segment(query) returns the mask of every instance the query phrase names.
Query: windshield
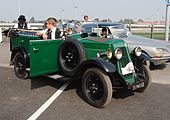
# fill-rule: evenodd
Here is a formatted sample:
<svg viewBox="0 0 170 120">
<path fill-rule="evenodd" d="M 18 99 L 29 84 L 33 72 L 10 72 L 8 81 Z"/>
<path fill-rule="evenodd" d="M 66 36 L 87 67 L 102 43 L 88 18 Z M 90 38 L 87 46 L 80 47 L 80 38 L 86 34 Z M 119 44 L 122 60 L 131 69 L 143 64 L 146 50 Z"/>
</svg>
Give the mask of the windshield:
<svg viewBox="0 0 170 120">
<path fill-rule="evenodd" d="M 127 37 L 131 35 L 131 32 L 123 25 L 122 24 L 118 25 L 109 27 L 110 30 L 112 34 L 117 36 L 118 38 L 122 38 Z"/>
<path fill-rule="evenodd" d="M 61 23 L 57 25 L 58 29 L 59 27 L 60 29 L 65 31 L 72 30 L 70 32 L 72 33 L 70 34 L 82 33 L 83 31 L 80 21 L 72 20 L 73 21 L 60 22 Z"/>
<path fill-rule="evenodd" d="M 131 33 L 123 24 L 117 23 L 116 24 L 112 23 L 104 23 L 106 24 L 102 23 L 98 23 L 100 24 L 87 24 L 82 26 L 82 28 L 83 28 L 85 32 L 90 33 L 94 32 L 99 33 L 101 33 L 102 28 L 107 28 L 109 33 L 111 33 L 114 39 L 115 38 L 122 38 L 127 37 L 131 35 Z"/>
</svg>

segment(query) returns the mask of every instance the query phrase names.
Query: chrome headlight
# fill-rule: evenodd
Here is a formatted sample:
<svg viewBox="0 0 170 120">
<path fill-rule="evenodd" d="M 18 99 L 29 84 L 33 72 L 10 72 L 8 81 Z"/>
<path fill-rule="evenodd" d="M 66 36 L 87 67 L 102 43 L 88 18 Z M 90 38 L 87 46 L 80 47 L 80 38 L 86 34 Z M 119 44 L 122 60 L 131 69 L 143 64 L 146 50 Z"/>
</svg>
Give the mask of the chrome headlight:
<svg viewBox="0 0 170 120">
<path fill-rule="evenodd" d="M 72 28 L 68 28 L 67 31 L 68 34 L 72 34 L 73 31 Z"/>
<path fill-rule="evenodd" d="M 140 47 L 136 47 L 134 50 L 135 55 L 139 57 L 142 53 L 142 51 Z"/>
<path fill-rule="evenodd" d="M 164 55 L 169 53 L 168 50 L 167 50 L 163 48 L 156 48 L 156 56 L 158 57 L 162 57 Z"/>
<path fill-rule="evenodd" d="M 122 57 L 122 50 L 119 48 L 118 47 L 115 51 L 115 52 L 114 56 L 118 59 L 121 59 Z"/>
</svg>

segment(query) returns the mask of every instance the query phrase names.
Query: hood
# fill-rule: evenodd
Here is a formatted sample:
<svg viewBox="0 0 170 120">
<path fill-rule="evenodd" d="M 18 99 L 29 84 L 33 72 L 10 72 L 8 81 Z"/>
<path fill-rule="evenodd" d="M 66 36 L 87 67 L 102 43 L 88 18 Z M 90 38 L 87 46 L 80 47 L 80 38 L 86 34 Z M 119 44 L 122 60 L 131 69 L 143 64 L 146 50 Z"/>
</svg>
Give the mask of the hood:
<svg viewBox="0 0 170 120">
<path fill-rule="evenodd" d="M 150 46 L 160 48 L 161 47 L 165 48 L 166 47 L 167 49 L 167 46 L 170 50 L 170 43 L 166 41 L 153 39 L 148 38 L 134 35 L 131 35 L 122 39 L 128 44 L 133 44 L 145 46 Z"/>
</svg>

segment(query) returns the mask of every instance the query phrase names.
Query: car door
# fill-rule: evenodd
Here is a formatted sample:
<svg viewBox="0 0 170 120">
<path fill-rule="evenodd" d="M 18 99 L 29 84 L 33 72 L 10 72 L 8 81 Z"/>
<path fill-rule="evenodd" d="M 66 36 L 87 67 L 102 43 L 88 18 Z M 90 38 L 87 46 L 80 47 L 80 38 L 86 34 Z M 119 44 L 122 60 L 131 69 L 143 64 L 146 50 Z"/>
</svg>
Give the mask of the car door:
<svg viewBox="0 0 170 120">
<path fill-rule="evenodd" d="M 30 74 L 31 78 L 33 76 L 42 75 L 55 72 L 58 71 L 58 66 L 57 59 L 58 49 L 60 45 L 63 40 L 31 40 L 29 44 L 30 62 Z"/>
</svg>

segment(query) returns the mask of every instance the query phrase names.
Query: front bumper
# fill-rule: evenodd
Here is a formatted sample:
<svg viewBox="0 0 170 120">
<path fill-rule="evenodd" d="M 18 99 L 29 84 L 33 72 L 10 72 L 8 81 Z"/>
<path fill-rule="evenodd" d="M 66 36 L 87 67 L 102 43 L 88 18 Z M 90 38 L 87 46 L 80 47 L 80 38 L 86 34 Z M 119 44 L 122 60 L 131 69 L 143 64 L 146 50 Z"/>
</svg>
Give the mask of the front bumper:
<svg viewBox="0 0 170 120">
<path fill-rule="evenodd" d="M 141 79 L 136 82 L 132 84 L 128 85 L 128 89 L 132 90 L 133 91 L 137 89 L 144 88 L 145 87 L 145 83 L 144 80 Z"/>
<path fill-rule="evenodd" d="M 160 57 L 162 58 L 155 57 L 151 58 L 152 61 L 151 62 L 155 65 L 159 65 L 163 64 L 167 62 L 170 62 L 170 56 L 166 57 Z"/>
</svg>

